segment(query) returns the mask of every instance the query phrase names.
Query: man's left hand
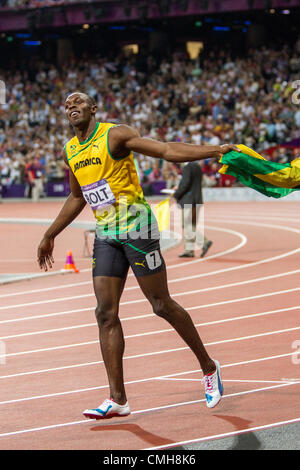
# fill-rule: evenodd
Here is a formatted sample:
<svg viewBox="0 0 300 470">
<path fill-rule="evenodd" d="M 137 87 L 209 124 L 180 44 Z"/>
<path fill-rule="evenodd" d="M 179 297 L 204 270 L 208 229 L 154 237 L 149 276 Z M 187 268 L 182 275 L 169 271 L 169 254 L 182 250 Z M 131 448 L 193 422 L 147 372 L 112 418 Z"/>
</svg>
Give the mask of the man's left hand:
<svg viewBox="0 0 300 470">
<path fill-rule="evenodd" d="M 240 152 L 242 151 L 235 145 L 231 144 L 222 144 L 224 145 L 220 145 L 220 153 L 223 154 L 227 153 L 231 151 L 235 151 Z"/>
</svg>

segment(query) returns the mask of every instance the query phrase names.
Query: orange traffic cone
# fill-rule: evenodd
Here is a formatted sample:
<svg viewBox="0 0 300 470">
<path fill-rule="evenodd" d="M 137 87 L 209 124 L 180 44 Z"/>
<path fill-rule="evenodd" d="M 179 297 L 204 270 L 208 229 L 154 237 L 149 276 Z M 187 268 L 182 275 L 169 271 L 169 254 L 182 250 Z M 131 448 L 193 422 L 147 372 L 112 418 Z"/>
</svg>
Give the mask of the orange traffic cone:
<svg viewBox="0 0 300 470">
<path fill-rule="evenodd" d="M 80 272 L 79 271 L 76 267 L 74 262 L 73 259 L 72 252 L 70 251 L 68 251 L 66 260 L 65 265 L 65 270 L 72 270 L 76 273 Z"/>
</svg>

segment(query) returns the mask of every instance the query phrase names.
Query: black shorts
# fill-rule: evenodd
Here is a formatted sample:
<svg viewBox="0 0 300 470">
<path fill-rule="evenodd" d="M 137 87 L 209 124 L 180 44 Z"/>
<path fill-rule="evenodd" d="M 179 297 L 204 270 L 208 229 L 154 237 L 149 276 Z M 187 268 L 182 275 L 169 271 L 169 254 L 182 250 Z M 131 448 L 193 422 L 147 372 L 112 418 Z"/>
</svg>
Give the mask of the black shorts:
<svg viewBox="0 0 300 470">
<path fill-rule="evenodd" d="M 93 256 L 93 277 L 100 276 L 106 276 L 126 278 L 128 271 L 130 265 L 136 277 L 140 277 L 159 272 L 165 268 L 165 262 L 162 256 L 160 246 L 160 242 L 158 238 L 142 238 L 132 239 L 129 237 L 125 240 L 120 240 L 108 238 L 99 238 L 95 237 Z"/>
</svg>

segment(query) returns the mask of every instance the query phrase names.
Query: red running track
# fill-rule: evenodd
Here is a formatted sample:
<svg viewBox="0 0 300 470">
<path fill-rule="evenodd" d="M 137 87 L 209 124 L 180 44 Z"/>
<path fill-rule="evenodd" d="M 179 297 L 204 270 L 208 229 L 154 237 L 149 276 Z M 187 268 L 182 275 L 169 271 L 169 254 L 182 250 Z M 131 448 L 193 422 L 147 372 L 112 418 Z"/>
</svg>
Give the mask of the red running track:
<svg viewBox="0 0 300 470">
<path fill-rule="evenodd" d="M 224 385 L 224 397 L 216 408 L 210 410 L 205 406 L 201 372 L 195 357 L 168 324 L 154 315 L 138 287 L 134 277 L 130 274 L 121 300 L 120 315 L 126 339 L 124 366 L 127 394 L 132 410 L 131 416 L 103 421 L 87 421 L 82 415 L 82 410 L 99 405 L 108 395 L 107 378 L 99 349 L 97 328 L 94 316 L 95 300 L 92 288 L 90 262 L 82 257 L 83 229 L 68 228 L 57 241 L 55 252 L 55 270 L 63 268 L 66 251 L 72 250 L 80 274 L 54 275 L 0 286 L 0 346 L 5 355 L 0 364 L 0 449 L 145 449 L 168 448 L 184 443 L 201 441 L 300 420 L 300 328 L 299 323 L 300 295 L 300 222 L 297 215 L 298 203 L 286 201 L 268 201 L 256 203 L 207 203 L 205 207 L 205 233 L 214 243 L 206 257 L 184 260 L 178 258 L 182 245 L 165 252 L 170 290 L 175 299 L 189 311 L 211 356 L 220 360 Z M 45 228 L 39 225 L 26 225 L 15 223 L 2 225 L 0 240 L 0 272 L 37 272 L 35 248 Z M 42 202 L 35 204 L 1 204 L 1 217 L 30 218 L 53 218 L 62 204 Z M 92 220 L 88 211 L 81 214 L 80 220 Z M 180 215 L 177 211 L 175 226 L 178 230 Z"/>
</svg>

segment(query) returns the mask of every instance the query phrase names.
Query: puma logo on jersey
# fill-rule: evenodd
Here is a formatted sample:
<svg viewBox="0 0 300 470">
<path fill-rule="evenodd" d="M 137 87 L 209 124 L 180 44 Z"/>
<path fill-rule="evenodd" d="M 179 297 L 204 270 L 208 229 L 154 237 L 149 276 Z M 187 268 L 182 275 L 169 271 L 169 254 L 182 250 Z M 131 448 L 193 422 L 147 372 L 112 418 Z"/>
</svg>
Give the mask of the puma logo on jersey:
<svg viewBox="0 0 300 470">
<path fill-rule="evenodd" d="M 144 266 L 145 261 L 141 262 L 143 263 L 135 262 L 135 265 L 139 265 L 145 268 L 145 264 Z"/>
</svg>

